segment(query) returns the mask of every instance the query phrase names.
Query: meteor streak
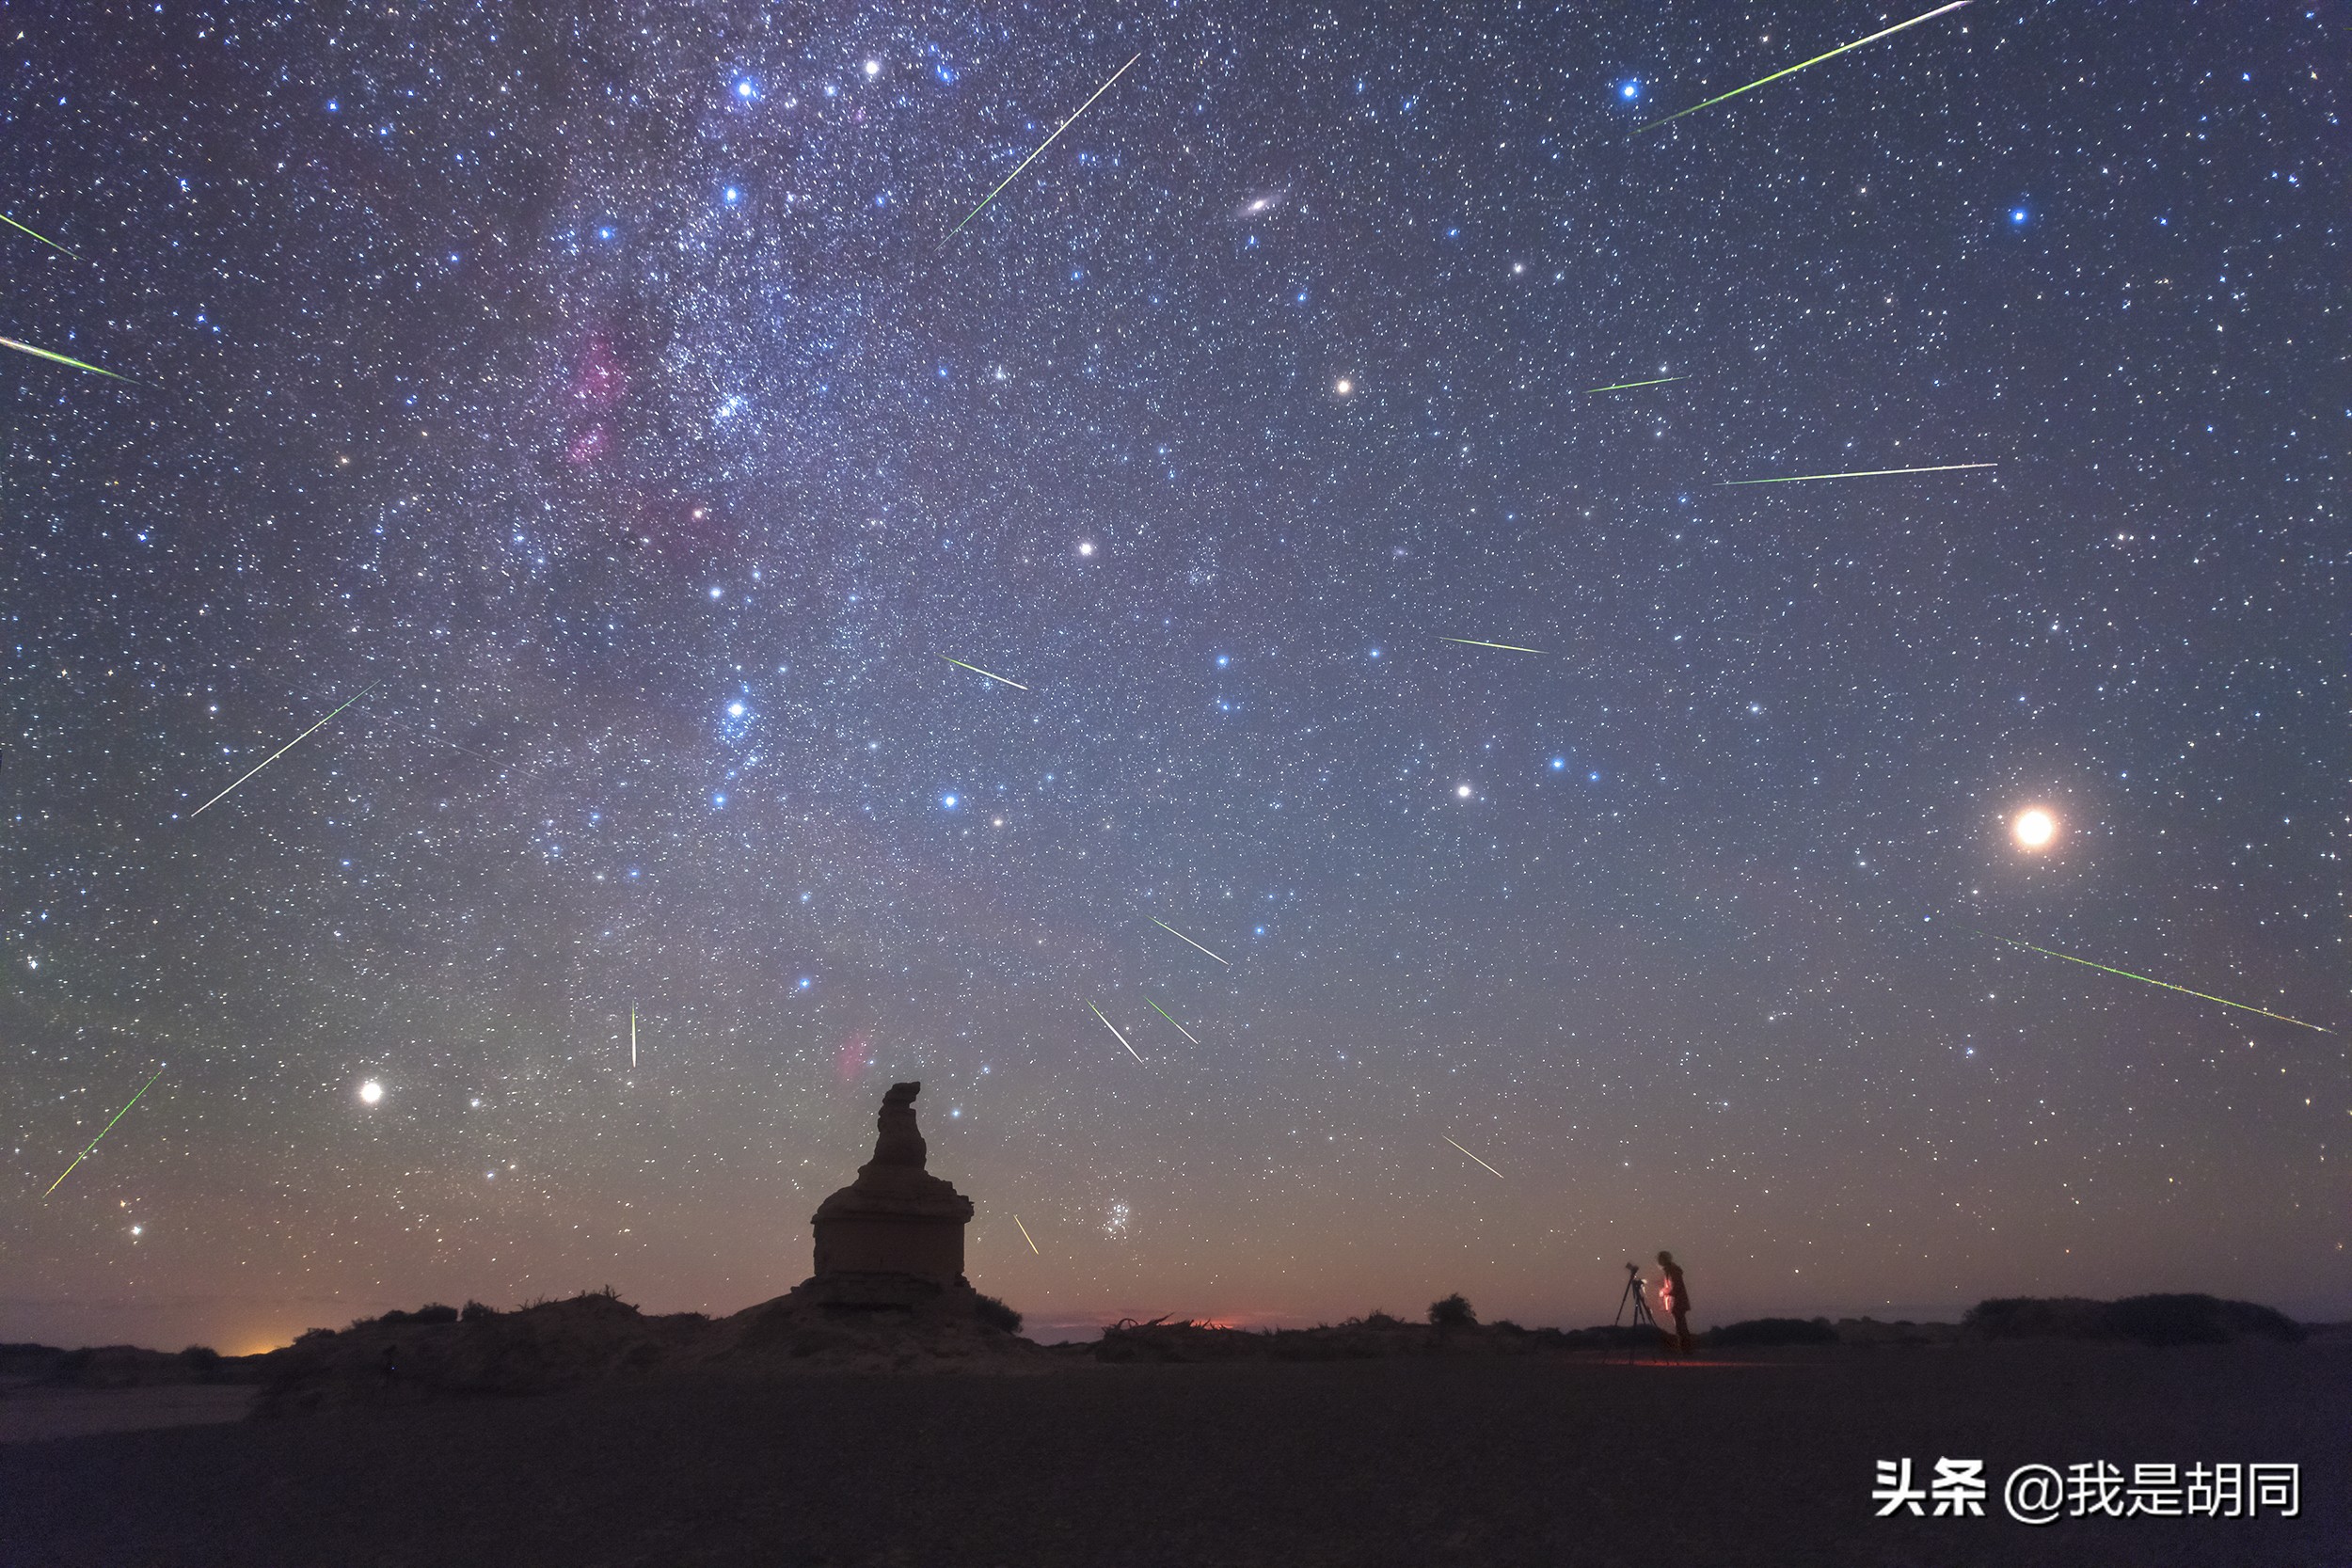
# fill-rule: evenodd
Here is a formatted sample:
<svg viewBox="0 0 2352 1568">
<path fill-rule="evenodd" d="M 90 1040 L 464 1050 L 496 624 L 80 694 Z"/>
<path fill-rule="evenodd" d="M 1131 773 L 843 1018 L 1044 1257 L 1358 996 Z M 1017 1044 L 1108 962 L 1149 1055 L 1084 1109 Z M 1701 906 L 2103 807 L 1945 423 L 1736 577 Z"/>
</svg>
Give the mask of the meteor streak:
<svg viewBox="0 0 2352 1568">
<path fill-rule="evenodd" d="M 5 223 L 78 261 L 78 254 L 5 214 L 0 214 L 0 223 Z"/>
<path fill-rule="evenodd" d="M 1593 393 L 1654 386 L 1692 378 L 1686 374 L 1629 383 L 1615 384 L 1584 389 L 1586 395 Z"/>
<path fill-rule="evenodd" d="M 89 1155 L 111 1129 L 138 1101 L 160 1076 L 164 1069 L 160 1066 L 158 1070 L 110 1121 L 44 1194 L 44 1197 L 54 1193 L 71 1172 Z"/>
<path fill-rule="evenodd" d="M 1171 933 L 1222 964 L 1227 964 L 1230 968 L 1230 962 L 1171 927 L 1154 918 L 1153 923 Z"/>
<path fill-rule="evenodd" d="M 1997 467 L 1996 463 L 1973 463 L 1967 464 L 1839 472 L 1723 482 L 1726 485 L 1738 485 L 1788 483 L 1900 474 Z"/>
<path fill-rule="evenodd" d="M 1637 128 L 1633 135 L 1665 124 L 1683 116 L 1725 101 L 1800 71 L 1961 8 L 1971 0 L 1951 0 L 1934 9 L 1775 72 L 1751 83 Z"/>
<path fill-rule="evenodd" d="M 1107 1018 L 1094 1003 L 1089 1002 L 1089 1007 L 1129 1052 L 1141 1065 L 1144 1061 L 1126 1038 Z"/>
<path fill-rule="evenodd" d="M 250 770 L 190 815 L 191 820 L 279 757 L 311 733 L 382 684 L 379 679 L 291 740 L 285 746 Z"/>
<path fill-rule="evenodd" d="M 632 1006 L 630 1016 L 630 1045 L 632 1069 L 636 1068 L 638 1060 L 637 1022 L 637 1009 Z"/>
<path fill-rule="evenodd" d="M 1197 1046 L 1200 1043 L 1196 1037 L 1191 1036 L 1185 1028 L 1155 1002 L 1147 995 L 1146 1000 L 1149 1005 L 1172 1025 L 1189 1041 Z"/>
<path fill-rule="evenodd" d="M 2130 978 L 2201 999 L 2322 1033 L 2336 1033 L 2325 1027 L 2258 1007 L 2194 990 L 2190 989 L 2042 947 L 2020 940 L 1979 931 L 1975 933 L 2050 957 L 2083 965 L 2109 974 Z"/>
<path fill-rule="evenodd" d="M 1019 683 L 945 655 L 941 655 L 946 661 L 972 672 L 980 673 L 992 680 L 1025 690 L 1029 689 Z"/>
<path fill-rule="evenodd" d="M 1447 637 L 1440 640 L 1462 644 L 1506 650 L 1539 654 L 1544 651 L 1517 645 L 1503 644 L 1499 642 Z"/>
<path fill-rule="evenodd" d="M 123 380 L 133 385 L 145 385 L 131 378 L 77 359 L 8 338 L 0 337 L 0 345 L 68 366 L 77 368 L 115 379 Z"/>
<path fill-rule="evenodd" d="M 1500 1180 L 1503 1174 L 1448 1136 L 1444 1139 L 1458 1150 L 1493 1174 L 1497 1175 Z"/>
<path fill-rule="evenodd" d="M 1033 1254 L 1039 1254 L 1039 1249 L 1016 1213 L 1013 1217 L 1025 1239 L 1031 1247 Z"/>
<path fill-rule="evenodd" d="M 1107 80 L 1009 174 L 951 231 L 947 238 L 952 239 L 983 210 L 1038 156 L 1118 80 L 1141 56 L 1139 53 L 1123 65 Z"/>
</svg>

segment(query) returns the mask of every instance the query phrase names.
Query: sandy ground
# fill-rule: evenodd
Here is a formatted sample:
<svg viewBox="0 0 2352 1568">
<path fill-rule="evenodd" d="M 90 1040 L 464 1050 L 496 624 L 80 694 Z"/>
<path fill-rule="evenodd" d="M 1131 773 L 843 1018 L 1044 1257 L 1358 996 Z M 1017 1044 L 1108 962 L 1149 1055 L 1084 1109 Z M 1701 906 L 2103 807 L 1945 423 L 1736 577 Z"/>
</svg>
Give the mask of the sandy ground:
<svg viewBox="0 0 2352 1568">
<path fill-rule="evenodd" d="M 245 1417 L 259 1392 L 255 1386 L 183 1385 L 117 1389 L 87 1389 L 65 1387 L 22 1387 L 0 1392 L 0 1444 L 128 1431 L 235 1421 Z"/>
<path fill-rule="evenodd" d="M 814 1377 L 758 1384 L 662 1383 L 594 1392 L 19 1443 L 0 1449 L 0 1564 L 685 1565 L 1146 1565 L 1529 1564 L 2083 1565 L 2344 1564 L 2352 1531 L 2352 1346 L 2184 1348 L 2008 1344 L 1940 1350 L 1749 1353 L 1739 1365 L 1625 1366 L 1565 1359 L 1419 1359 L 1334 1364 L 1078 1367 L 1031 1377 Z M 2299 1461 L 2303 1513 L 2298 1519 L 2090 1519 L 2030 1528 L 2000 1515 L 1998 1481 L 2020 1463 Z M 1988 1518 L 1878 1518 L 1869 1497 L 1875 1459 L 1912 1457 L 1922 1474 L 1943 1456 L 1984 1458 L 1996 1489 Z"/>
</svg>

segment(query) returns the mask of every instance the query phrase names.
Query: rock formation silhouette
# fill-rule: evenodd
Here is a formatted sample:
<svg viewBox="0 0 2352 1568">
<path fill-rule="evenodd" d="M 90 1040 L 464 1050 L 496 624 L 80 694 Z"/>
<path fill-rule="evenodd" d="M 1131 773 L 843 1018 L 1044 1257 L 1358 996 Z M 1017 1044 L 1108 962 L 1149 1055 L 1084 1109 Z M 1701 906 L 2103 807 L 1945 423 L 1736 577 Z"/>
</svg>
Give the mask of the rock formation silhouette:
<svg viewBox="0 0 2352 1568">
<path fill-rule="evenodd" d="M 933 1286 L 963 1286 L 964 1227 L 975 1213 L 971 1200 L 926 1169 L 928 1148 L 918 1127 L 914 1102 L 922 1087 L 918 1082 L 893 1084 L 880 1107 L 876 1149 L 851 1184 L 829 1196 L 814 1214 L 814 1283 L 832 1299 L 848 1303 L 862 1291 L 874 1295 L 877 1305 L 898 1301 L 906 1294 L 903 1280 L 918 1280 Z"/>
</svg>

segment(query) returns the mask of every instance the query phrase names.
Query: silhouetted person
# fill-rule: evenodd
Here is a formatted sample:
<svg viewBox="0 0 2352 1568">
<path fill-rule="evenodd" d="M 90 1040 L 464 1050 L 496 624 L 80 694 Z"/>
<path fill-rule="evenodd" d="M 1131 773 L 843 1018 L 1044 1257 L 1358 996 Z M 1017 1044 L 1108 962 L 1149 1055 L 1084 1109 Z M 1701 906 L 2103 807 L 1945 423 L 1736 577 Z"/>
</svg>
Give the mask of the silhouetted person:
<svg viewBox="0 0 2352 1568">
<path fill-rule="evenodd" d="M 1682 1269 L 1675 1260 L 1670 1252 L 1661 1250 L 1656 1257 L 1662 1272 L 1658 1286 L 1659 1310 L 1670 1316 L 1671 1330 L 1661 1328 L 1671 1347 L 1679 1354 L 1688 1354 L 1693 1351 L 1693 1342 L 1687 1322 L 1691 1302 Z"/>
</svg>

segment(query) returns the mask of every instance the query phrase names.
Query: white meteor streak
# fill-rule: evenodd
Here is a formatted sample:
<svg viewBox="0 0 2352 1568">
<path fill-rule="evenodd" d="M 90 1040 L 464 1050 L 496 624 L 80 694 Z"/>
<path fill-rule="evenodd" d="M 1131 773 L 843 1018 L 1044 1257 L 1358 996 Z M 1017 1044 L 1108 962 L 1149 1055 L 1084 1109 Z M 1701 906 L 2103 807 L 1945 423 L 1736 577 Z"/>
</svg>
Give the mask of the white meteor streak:
<svg viewBox="0 0 2352 1568">
<path fill-rule="evenodd" d="M 381 680 L 373 683 L 319 721 L 238 779 L 190 815 L 191 820 L 217 802 L 255 774 L 276 761 L 310 734 L 382 684 Z"/>
<path fill-rule="evenodd" d="M 1448 1136 L 1444 1136 L 1444 1140 L 1486 1169 L 1502 1179 L 1502 1173 Z"/>
<path fill-rule="evenodd" d="M 1032 162 L 1047 149 L 1063 132 L 1116 82 L 1141 56 L 1139 52 L 1123 65 L 1108 79 L 1009 174 L 950 232 L 948 238 L 952 239 L 998 196 Z"/>
<path fill-rule="evenodd" d="M 1095 1004 L 1089 1002 L 1089 1006 L 1120 1043 L 1139 1064 L 1147 1065 L 1125 1037 L 1107 1018 Z"/>
<path fill-rule="evenodd" d="M 1230 962 L 1167 924 L 1154 918 L 1152 922 L 1217 961 L 1230 967 Z"/>
</svg>

